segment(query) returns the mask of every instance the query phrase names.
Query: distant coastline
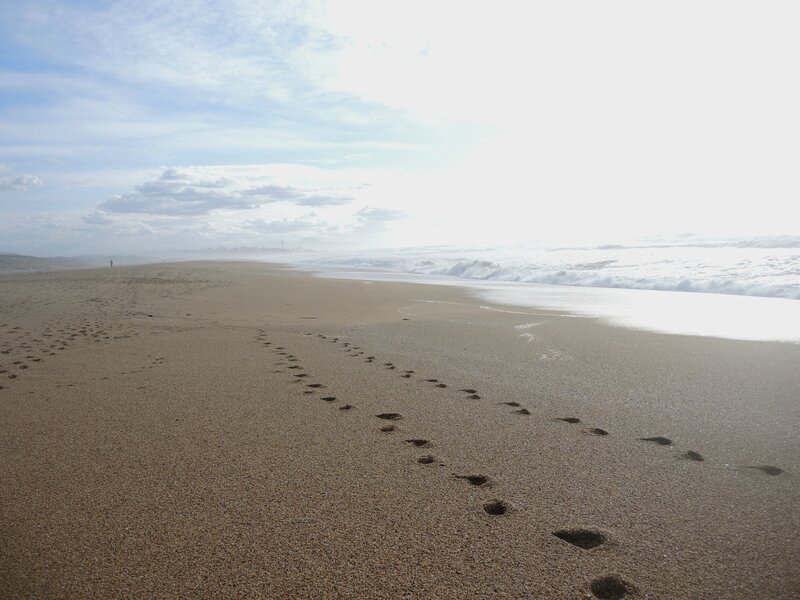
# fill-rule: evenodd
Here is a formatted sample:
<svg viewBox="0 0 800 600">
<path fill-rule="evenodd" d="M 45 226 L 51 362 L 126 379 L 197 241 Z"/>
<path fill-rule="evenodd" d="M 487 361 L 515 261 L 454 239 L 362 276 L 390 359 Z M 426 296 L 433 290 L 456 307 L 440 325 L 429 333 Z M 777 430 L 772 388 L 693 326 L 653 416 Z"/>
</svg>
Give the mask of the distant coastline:
<svg viewBox="0 0 800 600">
<path fill-rule="evenodd" d="M 97 267 L 109 264 L 112 259 L 120 265 L 125 264 L 142 264 L 150 261 L 146 259 L 135 259 L 135 257 L 101 257 L 97 256 L 75 257 L 65 257 L 61 256 L 51 257 L 44 257 L 7 253 L 0 253 L 0 275 L 16 274 L 28 272 L 42 272 Z"/>
<path fill-rule="evenodd" d="M 7 252 L 0 252 L 0 275 L 16 274 L 30 272 L 42 272 L 110 266 L 112 259 L 115 266 L 130 266 L 160 263 L 165 261 L 178 262 L 201 260 L 263 260 L 267 257 L 295 252 L 297 249 L 262 247 L 250 247 L 228 248 L 221 247 L 196 250 L 169 251 L 157 256 L 121 255 L 112 254 L 104 255 L 56 256 L 38 256 Z"/>
</svg>

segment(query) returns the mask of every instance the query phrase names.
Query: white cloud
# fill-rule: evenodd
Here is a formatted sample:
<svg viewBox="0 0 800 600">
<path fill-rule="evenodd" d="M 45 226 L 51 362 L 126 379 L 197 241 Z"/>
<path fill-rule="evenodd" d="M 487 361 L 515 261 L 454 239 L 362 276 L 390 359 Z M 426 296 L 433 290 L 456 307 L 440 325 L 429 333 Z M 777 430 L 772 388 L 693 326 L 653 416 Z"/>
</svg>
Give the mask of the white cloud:
<svg viewBox="0 0 800 600">
<path fill-rule="evenodd" d="M 150 255 L 210 247 L 275 246 L 284 241 L 287 245 L 320 248 L 348 245 L 374 246 L 384 229 L 404 217 L 397 211 L 375 202 L 384 186 L 375 187 L 369 176 L 378 178 L 379 172 L 330 170 L 302 165 L 267 164 L 260 165 L 191 166 L 164 168 L 146 178 L 131 191 L 101 203 L 93 210 L 56 214 L 20 212 L 0 221 L 0 236 L 7 248 L 47 254 L 70 253 L 126 253 Z"/>
<path fill-rule="evenodd" d="M 0 191 L 27 191 L 32 187 L 40 186 L 44 184 L 39 177 L 30 175 L 22 175 L 12 179 L 0 180 Z"/>
<path fill-rule="evenodd" d="M 120 194 L 100 204 L 99 210 L 108 213 L 136 213 L 165 216 L 190 216 L 207 215 L 219 211 L 248 211 L 270 203 L 284 203 L 308 207 L 338 206 L 354 201 L 351 196 L 339 194 L 323 194 L 317 187 L 308 188 L 272 183 L 273 177 L 258 166 L 223 167 L 190 167 L 182 169 L 166 169 L 157 177 L 136 186 L 135 191 Z M 308 174 L 315 172 L 313 168 L 302 169 Z"/>
<path fill-rule="evenodd" d="M 345 204 L 352 201 L 352 198 L 344 196 L 326 195 L 305 192 L 297 188 L 290 186 L 271 185 L 245 189 L 241 193 L 246 196 L 252 196 L 261 198 L 265 201 L 271 202 L 282 201 L 287 201 L 302 206 L 335 206 Z"/>
</svg>

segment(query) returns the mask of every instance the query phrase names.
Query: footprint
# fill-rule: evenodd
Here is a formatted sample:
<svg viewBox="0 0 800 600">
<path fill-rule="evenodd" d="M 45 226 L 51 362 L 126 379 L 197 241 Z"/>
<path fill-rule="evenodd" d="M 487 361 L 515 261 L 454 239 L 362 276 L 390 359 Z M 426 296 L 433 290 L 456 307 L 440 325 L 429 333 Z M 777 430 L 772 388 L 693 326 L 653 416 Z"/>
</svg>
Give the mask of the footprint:
<svg viewBox="0 0 800 600">
<path fill-rule="evenodd" d="M 439 383 L 433 387 L 440 388 L 445 388 L 449 387 L 445 384 L 443 383 Z"/>
<path fill-rule="evenodd" d="M 689 460 L 701 462 L 706 459 L 699 453 L 691 450 L 684 453 L 682 457 Z"/>
<path fill-rule="evenodd" d="M 332 402 L 336 400 L 337 398 L 333 396 L 328 396 L 320 398 L 324 401 L 331 402 Z"/>
<path fill-rule="evenodd" d="M 621 600 L 632 595 L 636 592 L 636 588 L 616 575 L 612 575 L 596 579 L 590 583 L 590 590 L 593 596 L 599 600 Z"/>
<path fill-rule="evenodd" d="M 293 375 L 295 376 L 293 377 L 300 378 L 304 378 L 310 376 L 306 373 L 298 373 Z"/>
<path fill-rule="evenodd" d="M 412 370 L 405 370 L 404 373 L 408 374 L 412 374 L 416 372 Z"/>
<path fill-rule="evenodd" d="M 575 546 L 585 549 L 591 549 L 602 545 L 606 542 L 606 538 L 604 534 L 598 531 L 586 529 L 565 529 L 553 532 L 553 535 Z"/>
<path fill-rule="evenodd" d="M 656 437 L 641 438 L 637 438 L 641 441 L 646 441 L 654 443 L 658 445 L 667 446 L 671 446 L 673 442 L 669 438 L 661 436 L 654 436 Z"/>
<path fill-rule="evenodd" d="M 521 409 L 513 411 L 515 414 L 524 415 L 530 415 L 531 413 L 528 409 L 524 408 L 521 408 Z"/>
<path fill-rule="evenodd" d="M 582 421 L 578 418 L 572 417 L 568 417 L 564 418 L 560 418 L 556 419 L 567 423 L 574 424 L 580 423 Z"/>
<path fill-rule="evenodd" d="M 774 466 L 766 465 L 754 465 L 752 466 L 745 466 L 744 468 L 759 470 L 767 474 L 772 476 L 776 476 L 785 473 L 783 469 Z"/>
<path fill-rule="evenodd" d="M 481 475 L 455 475 L 455 479 L 461 479 L 465 480 L 469 483 L 474 486 L 482 486 L 488 483 L 489 479 L 488 477 Z"/>
<path fill-rule="evenodd" d="M 461 391 L 468 394 L 473 394 L 477 393 L 477 390 L 469 388 L 465 388 L 460 390 Z"/>
<path fill-rule="evenodd" d="M 509 505 L 505 502 L 501 500 L 493 500 L 488 502 L 484 503 L 483 508 L 486 513 L 493 516 L 497 516 L 505 514 L 509 510 Z"/>
<path fill-rule="evenodd" d="M 349 410 L 353 408 L 352 405 L 348 404 L 346 404 L 338 408 L 340 409 L 338 410 L 345 411 Z"/>
<path fill-rule="evenodd" d="M 502 404 L 512 407 L 520 407 L 521 405 L 520 403 L 512 401 L 508 401 L 510 402 L 503 402 Z"/>
<path fill-rule="evenodd" d="M 440 380 L 436 379 L 425 379 L 426 382 L 435 383 L 436 383 Z"/>
<path fill-rule="evenodd" d="M 407 439 L 406 442 L 416 447 L 426 447 L 430 444 L 428 440 L 422 439 Z"/>
<path fill-rule="evenodd" d="M 311 384 L 307 384 L 306 387 L 313 388 L 324 388 L 325 386 L 321 384 L 317 383 L 313 383 Z"/>
<path fill-rule="evenodd" d="M 402 374 L 401 377 L 406 378 L 410 378 L 411 376 L 410 374 L 406 373 L 404 374 Z"/>
<path fill-rule="evenodd" d="M 385 420 L 391 420 L 393 421 L 402 419 L 402 415 L 398 413 L 395 413 L 392 412 L 388 413 L 381 413 L 375 416 L 378 418 Z"/>
<path fill-rule="evenodd" d="M 431 464 L 435 462 L 435 458 L 431 455 L 426 455 L 417 459 L 417 462 L 421 464 Z"/>
<path fill-rule="evenodd" d="M 605 436 L 609 434 L 606 430 L 599 428 L 590 428 L 584 431 L 591 434 L 601 436 Z"/>
<path fill-rule="evenodd" d="M 394 432 L 397 428 L 393 425 L 388 425 L 383 427 L 382 428 L 381 426 L 380 431 L 385 433 Z"/>
</svg>

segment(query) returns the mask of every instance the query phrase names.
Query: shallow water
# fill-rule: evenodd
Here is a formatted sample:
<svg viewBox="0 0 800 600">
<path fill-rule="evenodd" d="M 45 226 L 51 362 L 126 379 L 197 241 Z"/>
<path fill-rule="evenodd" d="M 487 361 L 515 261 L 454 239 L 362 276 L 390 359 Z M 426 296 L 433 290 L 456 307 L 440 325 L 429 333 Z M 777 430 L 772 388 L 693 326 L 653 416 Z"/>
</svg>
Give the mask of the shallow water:
<svg viewBox="0 0 800 600">
<path fill-rule="evenodd" d="M 293 256 L 293 262 L 342 269 L 374 269 L 382 271 L 448 277 L 477 281 L 534 283 L 570 286 L 694 292 L 800 299 L 800 237 L 763 240 L 738 240 L 688 244 L 680 241 L 659 245 L 602 246 L 592 247 L 550 247 L 530 245 L 467 247 L 444 246 L 348 252 L 317 253 L 307 252 Z"/>
<path fill-rule="evenodd" d="M 371 281 L 390 281 L 466 287 L 482 302 L 489 304 L 563 311 L 575 316 L 598 318 L 613 325 L 662 333 L 704 336 L 746 340 L 800 342 L 800 301 L 782 298 L 649 290 L 584 287 L 526 283 L 468 280 L 455 277 L 412 274 L 365 269 L 342 270 L 304 264 L 298 267 L 323 277 Z"/>
</svg>

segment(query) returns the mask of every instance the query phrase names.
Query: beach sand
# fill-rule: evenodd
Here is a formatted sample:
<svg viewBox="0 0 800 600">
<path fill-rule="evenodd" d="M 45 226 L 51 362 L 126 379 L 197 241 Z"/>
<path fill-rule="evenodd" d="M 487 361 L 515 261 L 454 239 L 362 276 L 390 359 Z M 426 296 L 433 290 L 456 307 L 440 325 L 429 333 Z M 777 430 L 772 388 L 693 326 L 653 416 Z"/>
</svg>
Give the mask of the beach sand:
<svg viewBox="0 0 800 600">
<path fill-rule="evenodd" d="M 327 280 L 259 263 L 191 263 L 6 276 L 0 279 L 0 590 L 2 598 L 722 598 L 799 598 L 800 589 L 800 345 L 663 335 L 610 327 L 591 319 L 515 307 L 485 308 L 464 289 L 392 283 Z"/>
</svg>

